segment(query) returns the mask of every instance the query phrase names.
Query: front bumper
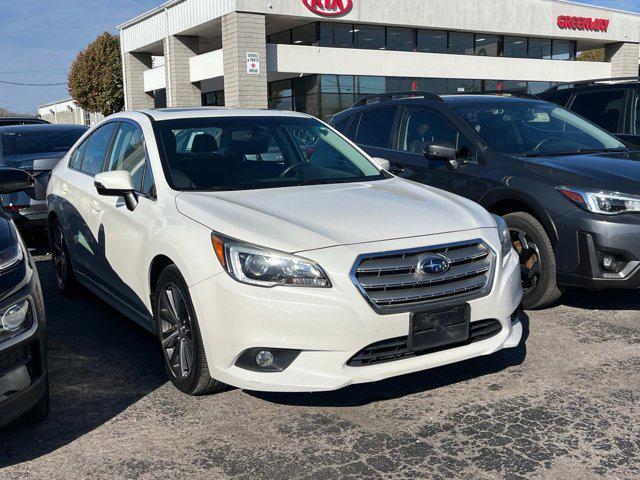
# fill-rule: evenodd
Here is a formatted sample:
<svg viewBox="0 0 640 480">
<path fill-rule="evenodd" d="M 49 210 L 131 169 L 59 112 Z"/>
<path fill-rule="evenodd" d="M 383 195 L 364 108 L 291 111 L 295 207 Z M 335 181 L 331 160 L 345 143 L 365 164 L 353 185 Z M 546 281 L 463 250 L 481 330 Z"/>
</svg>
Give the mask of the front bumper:
<svg viewBox="0 0 640 480">
<path fill-rule="evenodd" d="M 597 215 L 577 209 L 557 219 L 559 241 L 556 250 L 558 283 L 562 285 L 596 289 L 607 289 L 611 288 L 628 289 L 640 288 L 640 216 L 633 214 L 627 214 L 616 216 Z M 626 266 L 619 272 L 608 272 L 601 266 L 600 257 L 604 254 L 609 254 L 624 260 Z"/>
<path fill-rule="evenodd" d="M 27 280 L 26 285 L 18 289 L 8 297 L 2 301 L 2 308 L 7 307 L 24 298 L 30 298 L 33 318 L 32 325 L 29 330 L 7 340 L 0 342 L 0 427 L 4 426 L 21 416 L 32 408 L 46 394 L 47 380 L 47 350 L 46 327 L 41 291 L 37 274 L 28 263 L 33 261 L 29 258 L 27 262 Z"/>
<path fill-rule="evenodd" d="M 410 313 L 379 315 L 371 307 L 352 282 L 347 271 L 337 272 L 325 266 L 337 264 L 352 266 L 359 252 L 351 247 L 338 247 L 302 254 L 323 266 L 331 278 L 333 285 L 332 289 L 284 288 L 264 289 L 238 283 L 224 272 L 191 287 L 191 295 L 198 318 L 211 375 L 218 380 L 243 389 L 261 391 L 304 392 L 334 390 L 353 384 L 371 382 L 449 364 L 492 353 L 502 349 L 516 347 L 522 338 L 522 326 L 518 320 L 512 321 L 512 315 L 518 308 L 522 298 L 519 261 L 515 252 L 498 265 L 491 292 L 485 297 L 469 301 L 472 322 L 489 319 L 498 320 L 502 327 L 496 335 L 483 341 L 413 357 L 367 366 L 348 366 L 349 359 L 368 345 L 409 334 Z M 236 366 L 236 360 L 243 351 L 256 347 L 301 350 L 289 367 L 280 372 L 258 372 Z M 385 242 L 375 251 L 389 251 L 406 246 L 396 242 Z M 418 246 L 415 239 L 404 241 L 407 248 Z M 448 242 L 435 239 L 426 244 L 442 244 Z"/>
</svg>

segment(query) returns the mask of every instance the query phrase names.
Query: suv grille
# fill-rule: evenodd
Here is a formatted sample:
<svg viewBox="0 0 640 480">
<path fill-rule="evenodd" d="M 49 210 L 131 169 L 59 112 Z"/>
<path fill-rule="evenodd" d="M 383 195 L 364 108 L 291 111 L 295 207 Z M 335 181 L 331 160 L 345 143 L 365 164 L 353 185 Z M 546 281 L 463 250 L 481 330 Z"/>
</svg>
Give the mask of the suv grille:
<svg viewBox="0 0 640 480">
<path fill-rule="evenodd" d="M 467 345 L 488 339 L 500 333 L 502 329 L 501 323 L 497 320 L 492 320 L 473 321 L 470 325 L 470 335 L 468 340 L 462 343 L 416 352 L 412 351 L 408 349 L 408 337 L 404 336 L 375 343 L 366 347 L 351 358 L 346 365 L 356 367 L 374 365 L 426 354 Z"/>
<path fill-rule="evenodd" d="M 395 311 L 414 307 L 438 301 L 477 298 L 488 293 L 491 283 L 495 256 L 485 243 L 479 240 L 466 243 L 399 252 L 367 255 L 361 256 L 354 267 L 352 278 L 367 300 L 378 310 Z M 432 274 L 425 273 L 417 267 L 420 263 L 433 257 L 446 259 L 450 267 L 442 273 Z"/>
</svg>

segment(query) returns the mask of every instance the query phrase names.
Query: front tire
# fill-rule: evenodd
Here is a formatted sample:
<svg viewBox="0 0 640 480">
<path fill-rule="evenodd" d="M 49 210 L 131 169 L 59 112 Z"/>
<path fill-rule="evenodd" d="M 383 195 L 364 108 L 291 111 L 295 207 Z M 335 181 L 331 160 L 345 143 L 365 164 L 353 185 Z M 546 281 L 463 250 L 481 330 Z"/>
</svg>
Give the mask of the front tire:
<svg viewBox="0 0 640 480">
<path fill-rule="evenodd" d="M 51 225 L 49 237 L 52 260 L 57 288 L 64 296 L 72 296 L 77 290 L 78 285 L 74 275 L 67 246 L 62 228 L 58 221 L 54 220 Z"/>
<path fill-rule="evenodd" d="M 204 395 L 216 392 L 226 388 L 223 383 L 211 378 L 199 326 L 186 283 L 176 266 L 170 265 L 163 270 L 157 283 L 154 298 L 154 314 L 166 371 L 169 378 L 176 388 L 189 395 Z"/>
<path fill-rule="evenodd" d="M 513 245 L 520 258 L 523 292 L 523 305 L 525 309 L 539 309 L 549 306 L 560 298 L 562 291 L 557 285 L 556 276 L 556 263 L 555 254 L 549 238 L 544 228 L 536 218 L 525 212 L 516 212 L 503 216 L 510 229 Z"/>
</svg>

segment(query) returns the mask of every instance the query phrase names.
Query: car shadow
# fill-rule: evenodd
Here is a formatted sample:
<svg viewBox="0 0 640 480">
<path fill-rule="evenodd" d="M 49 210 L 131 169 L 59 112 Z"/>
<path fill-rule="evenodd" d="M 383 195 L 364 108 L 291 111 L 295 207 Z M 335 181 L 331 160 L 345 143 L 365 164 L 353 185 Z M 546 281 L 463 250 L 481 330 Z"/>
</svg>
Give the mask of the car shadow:
<svg viewBox="0 0 640 480">
<path fill-rule="evenodd" d="M 620 310 L 640 310 L 640 296 L 638 290 L 606 290 L 598 291 L 575 288 L 568 288 L 559 301 L 559 305 L 572 307 L 589 310 L 603 310 L 607 311 Z"/>
<path fill-rule="evenodd" d="M 353 385 L 336 391 L 311 393 L 290 393 L 246 392 L 255 397 L 273 403 L 285 405 L 321 407 L 357 407 L 380 401 L 394 399 L 425 392 L 458 383 L 496 373 L 513 366 L 521 365 L 525 360 L 527 354 L 526 341 L 529 335 L 529 316 L 523 311 L 520 316 L 523 327 L 523 336 L 519 346 L 513 349 L 505 349 L 489 356 L 479 357 L 462 362 L 372 383 Z"/>
<path fill-rule="evenodd" d="M 38 458 L 72 442 L 108 421 L 168 381 L 155 337 L 85 290 L 71 299 L 65 298 L 57 291 L 51 261 L 38 258 L 37 265 L 43 290 L 46 310 L 49 346 L 49 366 L 51 397 L 51 410 L 47 419 L 38 425 L 25 425 L 17 422 L 0 431 L 0 468 Z M 47 252 L 46 243 L 36 243 L 35 253 Z"/>
</svg>

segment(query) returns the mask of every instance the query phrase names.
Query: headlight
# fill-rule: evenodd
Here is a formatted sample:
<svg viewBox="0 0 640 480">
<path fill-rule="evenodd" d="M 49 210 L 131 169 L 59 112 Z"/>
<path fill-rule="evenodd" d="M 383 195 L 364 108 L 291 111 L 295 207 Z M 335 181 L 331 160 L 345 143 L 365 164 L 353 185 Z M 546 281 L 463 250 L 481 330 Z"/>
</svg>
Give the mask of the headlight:
<svg viewBox="0 0 640 480">
<path fill-rule="evenodd" d="M 329 288 L 331 284 L 327 276 L 320 266 L 310 260 L 297 256 L 244 243 L 213 234 L 212 241 L 217 258 L 228 273 L 239 282 L 262 287 L 272 287 L 279 286 Z"/>
<path fill-rule="evenodd" d="M 22 249 L 19 243 L 16 242 L 15 244 L 1 251 L 0 252 L 0 274 L 8 270 L 16 265 L 23 260 L 24 256 Z"/>
<path fill-rule="evenodd" d="M 31 311 L 31 305 L 29 299 L 24 299 L 0 310 L 0 341 L 6 340 L 28 330 L 31 326 L 33 321 Z"/>
<path fill-rule="evenodd" d="M 506 222 L 502 217 L 497 215 L 492 215 L 495 219 L 498 229 L 499 238 L 501 243 L 502 259 L 509 255 L 512 247 L 510 232 L 509 228 Z"/>
<path fill-rule="evenodd" d="M 640 212 L 640 196 L 630 195 L 615 192 L 603 191 L 590 191 L 569 187 L 558 187 L 558 191 L 564 195 L 565 197 L 584 209 L 593 213 L 608 215 L 616 215 L 624 213 L 636 212 Z"/>
</svg>

